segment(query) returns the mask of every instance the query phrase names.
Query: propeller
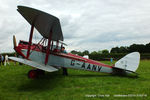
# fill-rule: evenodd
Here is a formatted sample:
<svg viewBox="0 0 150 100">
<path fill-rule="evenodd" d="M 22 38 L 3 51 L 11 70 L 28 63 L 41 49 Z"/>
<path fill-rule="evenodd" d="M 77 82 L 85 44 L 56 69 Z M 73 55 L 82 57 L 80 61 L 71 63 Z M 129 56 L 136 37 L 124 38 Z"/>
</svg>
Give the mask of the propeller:
<svg viewBox="0 0 150 100">
<path fill-rule="evenodd" d="M 13 35 L 13 42 L 14 48 L 17 46 L 16 39 L 15 35 Z"/>
</svg>

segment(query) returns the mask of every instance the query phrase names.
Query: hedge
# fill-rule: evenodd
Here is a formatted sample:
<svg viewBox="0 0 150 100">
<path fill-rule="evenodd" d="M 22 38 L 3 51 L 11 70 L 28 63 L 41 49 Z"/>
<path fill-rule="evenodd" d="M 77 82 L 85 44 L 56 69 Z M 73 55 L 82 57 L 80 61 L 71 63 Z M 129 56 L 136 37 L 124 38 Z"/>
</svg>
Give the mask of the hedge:
<svg viewBox="0 0 150 100">
<path fill-rule="evenodd" d="M 113 53 L 109 54 L 92 54 L 94 55 L 90 54 L 89 53 L 89 58 L 95 60 L 99 61 L 102 60 L 110 60 L 111 56 L 114 60 L 119 60 L 120 59 L 126 55 L 126 53 Z M 141 55 L 140 58 L 141 59 L 150 59 L 150 53 L 142 53 L 144 54 L 139 54 Z"/>
</svg>

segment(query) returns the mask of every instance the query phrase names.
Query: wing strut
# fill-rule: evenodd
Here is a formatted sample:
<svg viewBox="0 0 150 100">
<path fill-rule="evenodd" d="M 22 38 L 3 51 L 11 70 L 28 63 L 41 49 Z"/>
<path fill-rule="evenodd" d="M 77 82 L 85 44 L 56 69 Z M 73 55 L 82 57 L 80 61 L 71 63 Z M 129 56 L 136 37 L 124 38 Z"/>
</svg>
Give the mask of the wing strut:
<svg viewBox="0 0 150 100">
<path fill-rule="evenodd" d="M 33 34 L 34 28 L 34 24 L 32 24 L 30 33 L 29 42 L 27 54 L 26 58 L 28 59 L 29 57 L 31 46 Z"/>
<path fill-rule="evenodd" d="M 46 51 L 45 64 L 46 65 L 48 61 L 48 59 L 50 52 L 51 41 L 52 35 L 52 31 L 51 29 L 50 34 L 48 40 L 48 47 Z"/>
</svg>

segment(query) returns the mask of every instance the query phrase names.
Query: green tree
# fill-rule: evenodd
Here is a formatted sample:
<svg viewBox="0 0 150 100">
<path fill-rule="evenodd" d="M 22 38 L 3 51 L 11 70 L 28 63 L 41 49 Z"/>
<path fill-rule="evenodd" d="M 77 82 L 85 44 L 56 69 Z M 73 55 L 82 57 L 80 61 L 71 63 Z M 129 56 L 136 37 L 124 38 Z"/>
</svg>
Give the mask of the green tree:
<svg viewBox="0 0 150 100">
<path fill-rule="evenodd" d="M 102 51 L 100 50 L 96 53 L 101 54 L 102 54 Z"/>
<path fill-rule="evenodd" d="M 83 56 L 83 53 L 81 51 L 77 51 L 73 50 L 71 52 L 72 54 L 76 54 L 80 56 Z"/>
<path fill-rule="evenodd" d="M 86 50 L 82 52 L 84 56 L 85 55 L 89 55 L 89 51 L 87 50 Z"/>
<path fill-rule="evenodd" d="M 105 50 L 102 50 L 102 54 L 109 54 L 109 51 L 107 49 L 103 49 Z"/>
<path fill-rule="evenodd" d="M 119 53 L 119 47 L 115 47 L 111 49 L 110 53 Z"/>
<path fill-rule="evenodd" d="M 89 54 L 93 55 L 95 55 L 99 54 L 95 51 L 94 51 Z"/>
<path fill-rule="evenodd" d="M 74 50 L 72 50 L 71 53 L 74 54 L 78 54 L 78 52 Z"/>
<path fill-rule="evenodd" d="M 119 49 L 118 53 L 127 53 L 128 52 L 128 48 L 123 46 L 122 45 Z"/>
<path fill-rule="evenodd" d="M 150 53 L 150 43 L 149 43 L 145 45 L 145 53 Z"/>
</svg>

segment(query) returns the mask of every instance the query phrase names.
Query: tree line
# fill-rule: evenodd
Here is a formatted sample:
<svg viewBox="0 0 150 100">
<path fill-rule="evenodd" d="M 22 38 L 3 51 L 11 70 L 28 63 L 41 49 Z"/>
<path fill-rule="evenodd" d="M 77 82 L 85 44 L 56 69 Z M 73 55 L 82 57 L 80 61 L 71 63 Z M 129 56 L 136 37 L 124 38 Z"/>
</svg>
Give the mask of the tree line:
<svg viewBox="0 0 150 100">
<path fill-rule="evenodd" d="M 109 60 L 111 57 L 117 60 L 121 58 L 127 54 L 132 52 L 136 52 L 136 51 L 140 52 L 141 56 L 141 59 L 150 59 L 150 43 L 149 43 L 145 45 L 141 44 L 133 44 L 127 47 L 128 46 L 115 47 L 110 50 L 110 53 L 109 50 L 106 49 L 97 51 L 92 51 L 91 54 L 88 50 L 82 51 L 84 52 L 73 50 L 71 52 L 72 54 L 76 54 L 80 56 L 89 55 L 89 58 L 95 60 Z"/>
<path fill-rule="evenodd" d="M 94 54 L 107 54 L 111 53 L 109 54 L 114 53 L 129 53 L 137 51 L 141 53 L 150 53 L 150 43 L 149 43 L 145 45 L 143 44 L 133 44 L 128 47 L 127 46 L 115 47 L 110 50 L 110 53 L 109 50 L 106 49 L 97 51 L 92 51 L 91 54 L 88 50 L 82 51 L 84 52 L 73 50 L 70 52 L 73 54 L 77 54 L 81 56 L 85 55 Z"/>
<path fill-rule="evenodd" d="M 132 52 L 137 51 L 141 53 L 150 53 L 150 43 L 149 43 L 145 45 L 141 44 L 133 44 L 128 47 L 127 46 L 115 47 L 111 49 L 110 53 L 128 53 Z"/>
</svg>

